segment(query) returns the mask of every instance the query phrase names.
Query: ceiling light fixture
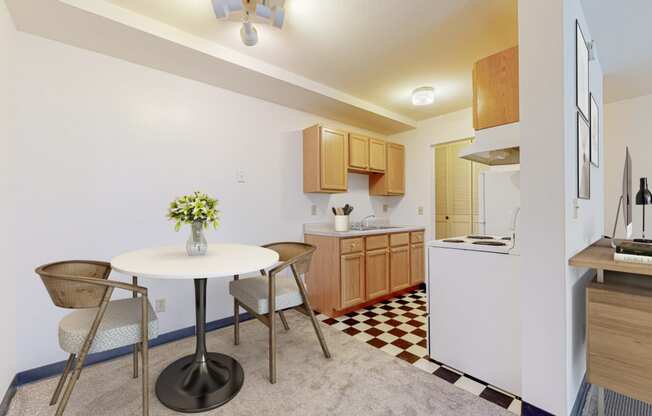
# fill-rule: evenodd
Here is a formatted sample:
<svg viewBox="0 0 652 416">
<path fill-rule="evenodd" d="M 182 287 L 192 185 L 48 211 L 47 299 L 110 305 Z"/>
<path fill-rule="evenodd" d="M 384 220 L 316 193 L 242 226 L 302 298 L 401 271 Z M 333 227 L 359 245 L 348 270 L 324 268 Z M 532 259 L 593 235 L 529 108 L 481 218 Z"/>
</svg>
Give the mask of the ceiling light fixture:
<svg viewBox="0 0 652 416">
<path fill-rule="evenodd" d="M 285 12 L 284 7 L 285 0 L 212 0 L 213 7 L 215 14 L 218 19 L 236 20 L 239 17 L 231 15 L 238 12 L 242 12 L 242 26 L 240 30 L 241 39 L 245 45 L 250 46 L 256 45 L 258 41 L 258 34 L 253 22 L 260 23 L 265 23 L 281 29 L 284 23 Z"/>
<path fill-rule="evenodd" d="M 416 106 L 425 106 L 434 103 L 434 87 L 424 86 L 426 87 L 422 87 L 415 89 L 412 93 L 412 104 Z"/>
</svg>

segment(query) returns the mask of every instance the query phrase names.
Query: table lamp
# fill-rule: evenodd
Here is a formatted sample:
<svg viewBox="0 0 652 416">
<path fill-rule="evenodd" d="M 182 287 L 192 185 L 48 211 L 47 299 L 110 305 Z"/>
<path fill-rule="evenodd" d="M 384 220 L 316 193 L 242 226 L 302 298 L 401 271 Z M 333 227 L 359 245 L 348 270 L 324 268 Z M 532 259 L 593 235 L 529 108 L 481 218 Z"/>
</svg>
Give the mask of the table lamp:
<svg viewBox="0 0 652 416">
<path fill-rule="evenodd" d="M 633 240 L 636 242 L 648 243 L 652 243 L 652 240 L 645 239 L 645 206 L 651 204 L 652 204 L 652 194 L 648 188 L 647 177 L 642 177 L 644 178 L 640 178 L 640 188 L 636 196 L 636 204 L 642 206 L 643 213 L 642 232 L 642 238 Z"/>
</svg>

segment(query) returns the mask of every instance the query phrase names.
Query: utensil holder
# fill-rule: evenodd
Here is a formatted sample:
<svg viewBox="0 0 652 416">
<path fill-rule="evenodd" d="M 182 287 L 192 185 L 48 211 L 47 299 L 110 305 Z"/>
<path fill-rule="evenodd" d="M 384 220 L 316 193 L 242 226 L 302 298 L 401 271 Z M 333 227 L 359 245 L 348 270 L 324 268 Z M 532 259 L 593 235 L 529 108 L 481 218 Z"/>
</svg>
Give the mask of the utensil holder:
<svg viewBox="0 0 652 416">
<path fill-rule="evenodd" d="M 350 227 L 350 220 L 349 215 L 335 215 L 335 220 L 334 224 L 335 230 L 336 231 L 342 232 L 349 231 Z"/>
</svg>

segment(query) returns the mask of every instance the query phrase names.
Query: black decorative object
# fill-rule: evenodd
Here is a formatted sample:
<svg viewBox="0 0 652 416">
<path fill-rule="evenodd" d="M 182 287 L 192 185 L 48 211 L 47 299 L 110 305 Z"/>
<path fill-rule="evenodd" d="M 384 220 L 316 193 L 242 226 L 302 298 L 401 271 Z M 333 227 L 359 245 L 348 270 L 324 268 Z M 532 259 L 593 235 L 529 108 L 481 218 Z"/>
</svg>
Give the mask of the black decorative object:
<svg viewBox="0 0 652 416">
<path fill-rule="evenodd" d="M 636 195 L 636 204 L 642 206 L 642 211 L 643 215 L 642 220 L 642 238 L 633 240 L 636 242 L 647 243 L 652 243 L 652 240 L 645 239 L 645 206 L 652 204 L 652 194 L 648 188 L 647 177 L 642 177 L 644 178 L 640 178 L 640 187 L 638 192 Z"/>
</svg>

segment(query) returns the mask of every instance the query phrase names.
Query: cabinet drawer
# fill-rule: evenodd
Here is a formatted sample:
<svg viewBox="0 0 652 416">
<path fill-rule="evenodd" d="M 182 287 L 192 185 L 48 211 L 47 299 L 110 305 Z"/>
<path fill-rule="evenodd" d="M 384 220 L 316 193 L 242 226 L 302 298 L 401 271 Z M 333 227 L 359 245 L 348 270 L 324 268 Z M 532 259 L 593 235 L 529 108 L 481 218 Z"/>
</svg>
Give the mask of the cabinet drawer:
<svg viewBox="0 0 652 416">
<path fill-rule="evenodd" d="M 408 233 L 397 233 L 395 234 L 390 234 L 390 245 L 393 247 L 397 246 L 408 245 L 410 241 L 410 234 Z"/>
<path fill-rule="evenodd" d="M 375 236 L 370 236 L 366 238 L 366 250 L 369 251 L 388 247 L 388 235 L 377 235 Z"/>
<path fill-rule="evenodd" d="M 363 238 L 351 238 L 347 239 L 341 239 L 341 254 L 346 254 L 350 253 L 359 252 L 363 250 Z"/>
<path fill-rule="evenodd" d="M 652 292 L 648 289 L 621 286 L 608 283 L 602 284 L 590 283 L 587 293 L 587 319 L 588 323 L 587 358 L 589 381 L 634 398 L 648 402 L 652 402 Z"/>
<path fill-rule="evenodd" d="M 424 232 L 420 231 L 421 232 L 412 232 L 410 235 L 411 243 L 423 243 L 424 239 Z"/>
</svg>

